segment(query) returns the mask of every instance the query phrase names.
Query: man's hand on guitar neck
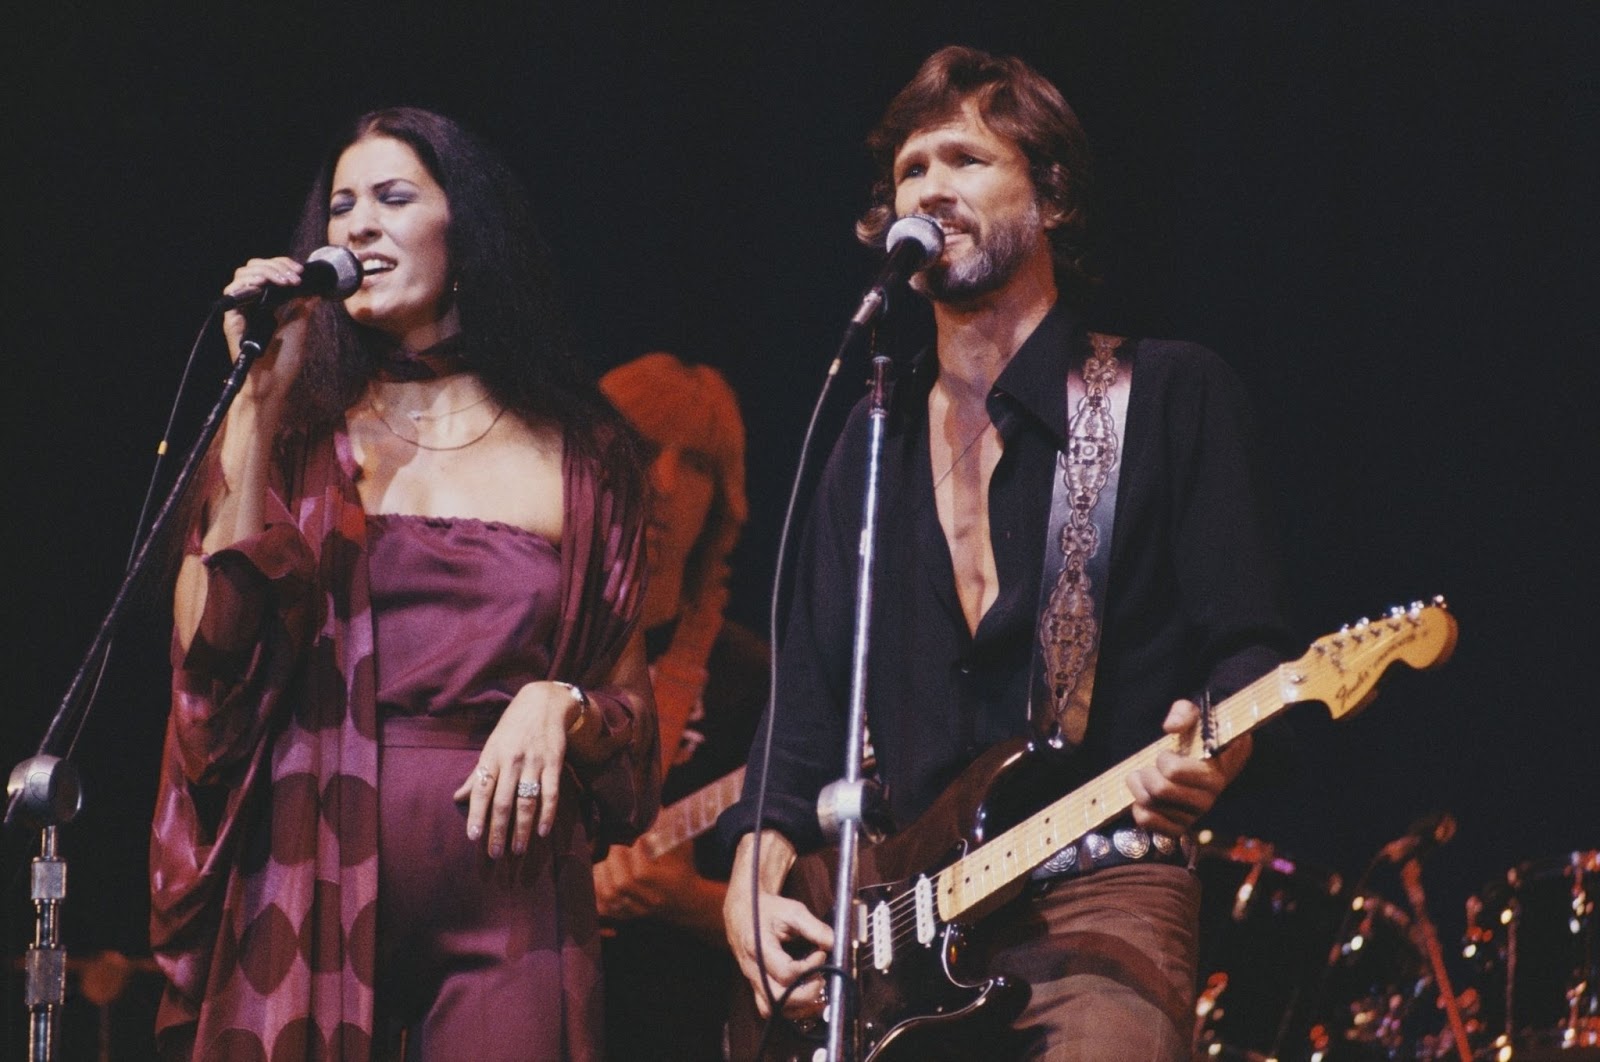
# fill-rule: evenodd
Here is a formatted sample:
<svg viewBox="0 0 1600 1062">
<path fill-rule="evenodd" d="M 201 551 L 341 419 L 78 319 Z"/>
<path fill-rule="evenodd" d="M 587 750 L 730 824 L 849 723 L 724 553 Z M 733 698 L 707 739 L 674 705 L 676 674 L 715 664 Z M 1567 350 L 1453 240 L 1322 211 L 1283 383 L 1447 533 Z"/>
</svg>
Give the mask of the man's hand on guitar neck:
<svg viewBox="0 0 1600 1062">
<path fill-rule="evenodd" d="M 1128 776 L 1127 783 L 1134 799 L 1133 816 L 1139 827 L 1176 838 L 1186 832 L 1198 818 L 1210 810 L 1223 790 L 1239 775 L 1249 757 L 1253 746 L 1251 735 L 1245 734 L 1232 741 L 1210 757 L 1186 756 L 1169 751 L 1159 752 L 1154 766 L 1142 767 Z M 1162 727 L 1169 734 L 1186 734 L 1198 725 L 1200 717 L 1198 705 L 1182 698 L 1174 703 Z"/>
<path fill-rule="evenodd" d="M 684 844 L 653 859 L 637 846 L 614 846 L 594 869 L 596 905 L 603 922 L 620 922 L 639 918 L 654 917 L 690 930 L 715 947 L 726 946 L 722 921 L 724 885 L 700 876 L 694 864 L 692 845 Z"/>
<path fill-rule="evenodd" d="M 768 829 L 761 836 L 759 877 L 761 893 L 759 906 L 762 953 L 774 999 L 809 971 L 824 963 L 833 944 L 832 928 L 799 902 L 778 893 L 797 855 L 794 847 L 783 835 Z M 753 834 L 747 834 L 739 841 L 724 905 L 724 919 L 730 947 L 753 991 L 758 1011 L 764 1019 L 771 1015 L 756 959 L 751 888 L 751 873 L 755 847 Z M 796 991 L 784 1013 L 792 1019 L 821 1013 L 823 978 L 816 976 Z M 791 951 L 811 952 L 797 960 Z"/>
</svg>

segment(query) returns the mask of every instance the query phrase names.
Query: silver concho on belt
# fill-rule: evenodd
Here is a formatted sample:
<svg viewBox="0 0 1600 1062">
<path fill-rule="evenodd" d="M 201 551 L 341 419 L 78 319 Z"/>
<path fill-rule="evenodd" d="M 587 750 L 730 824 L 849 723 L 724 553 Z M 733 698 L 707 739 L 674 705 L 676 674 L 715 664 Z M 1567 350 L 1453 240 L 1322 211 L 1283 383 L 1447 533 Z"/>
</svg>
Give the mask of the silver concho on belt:
<svg viewBox="0 0 1600 1062">
<path fill-rule="evenodd" d="M 1071 870 L 1077 865 L 1078 855 L 1077 843 L 1073 843 L 1059 850 L 1047 859 L 1038 869 L 1035 874 L 1040 876 L 1061 874 Z"/>
<path fill-rule="evenodd" d="M 1149 852 L 1151 845 L 1151 835 L 1144 829 L 1131 828 L 1116 830 L 1111 841 L 1118 852 L 1124 857 L 1134 860 L 1142 858 Z"/>
</svg>

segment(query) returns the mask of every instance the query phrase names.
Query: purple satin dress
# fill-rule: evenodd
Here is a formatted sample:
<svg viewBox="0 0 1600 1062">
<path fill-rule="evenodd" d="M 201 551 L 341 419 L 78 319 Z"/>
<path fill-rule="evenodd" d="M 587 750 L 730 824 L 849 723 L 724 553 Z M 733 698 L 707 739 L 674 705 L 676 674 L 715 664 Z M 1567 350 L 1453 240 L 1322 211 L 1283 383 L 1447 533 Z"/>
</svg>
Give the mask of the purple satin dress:
<svg viewBox="0 0 1600 1062">
<path fill-rule="evenodd" d="M 598 1059 L 601 1055 L 600 961 L 588 839 L 565 797 L 551 841 L 535 839 L 526 856 L 491 860 L 465 833 L 466 809 L 451 796 L 471 772 L 500 712 L 524 684 L 547 677 L 559 614 L 560 554 L 546 539 L 518 528 L 475 520 L 376 515 L 368 523 L 380 728 L 380 806 L 377 1027 L 379 1048 L 395 1058 L 402 1038 L 407 1059 Z"/>
</svg>

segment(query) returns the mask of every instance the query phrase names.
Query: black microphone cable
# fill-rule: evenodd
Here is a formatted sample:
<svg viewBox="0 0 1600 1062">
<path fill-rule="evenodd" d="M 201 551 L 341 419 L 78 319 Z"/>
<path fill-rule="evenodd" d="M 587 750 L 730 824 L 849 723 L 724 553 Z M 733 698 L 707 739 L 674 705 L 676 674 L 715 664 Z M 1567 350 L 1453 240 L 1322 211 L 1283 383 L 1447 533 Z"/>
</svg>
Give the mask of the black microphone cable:
<svg viewBox="0 0 1600 1062">
<path fill-rule="evenodd" d="M 780 1007 L 801 981 L 784 993 L 782 1000 L 775 998 L 768 977 L 762 941 L 760 914 L 760 853 L 765 814 L 767 788 L 775 729 L 776 697 L 778 686 L 780 592 L 799 495 L 821 414 L 843 362 L 857 342 L 864 326 L 873 324 L 883 309 L 888 287 L 902 269 L 906 276 L 931 263 L 943 250 L 943 232 L 935 220 L 916 213 L 903 218 L 892 226 L 885 241 L 892 260 L 881 267 L 862 305 L 848 325 L 829 366 L 807 423 L 781 526 L 775 563 L 768 623 L 768 643 L 772 649 L 766 716 L 762 736 L 760 770 L 756 785 L 751 856 L 751 896 L 754 937 L 754 956 L 771 1015 L 762 1038 L 763 1052 L 772 1023 L 780 1016 Z"/>
<path fill-rule="evenodd" d="M 189 350 L 155 453 L 144 495 L 135 522 L 132 539 L 123 569 L 125 575 L 142 548 L 150 531 L 147 525 L 153 503 L 165 469 L 175 426 L 204 339 L 222 313 L 221 304 L 214 304 L 203 321 Z M 88 709 L 96 702 L 106 676 L 115 642 L 114 638 L 108 640 L 95 664 L 95 676 L 84 696 L 85 710 L 80 713 L 62 757 L 70 759 L 85 729 L 89 715 Z"/>
<path fill-rule="evenodd" d="M 125 578 L 135 560 L 148 544 L 150 515 L 167 463 L 173 432 L 205 337 L 226 311 L 236 308 L 248 314 L 266 314 L 278 305 L 297 298 L 316 297 L 343 299 L 358 290 L 364 277 L 360 259 L 345 246 L 323 246 L 306 257 L 304 278 L 301 287 L 268 287 L 247 297 L 226 296 L 213 302 L 192 343 L 167 416 L 136 521 L 133 537 L 123 571 Z M 95 674 L 82 698 L 82 706 L 63 756 L 69 759 L 81 737 L 104 680 L 115 639 L 108 638 L 93 666 Z"/>
</svg>

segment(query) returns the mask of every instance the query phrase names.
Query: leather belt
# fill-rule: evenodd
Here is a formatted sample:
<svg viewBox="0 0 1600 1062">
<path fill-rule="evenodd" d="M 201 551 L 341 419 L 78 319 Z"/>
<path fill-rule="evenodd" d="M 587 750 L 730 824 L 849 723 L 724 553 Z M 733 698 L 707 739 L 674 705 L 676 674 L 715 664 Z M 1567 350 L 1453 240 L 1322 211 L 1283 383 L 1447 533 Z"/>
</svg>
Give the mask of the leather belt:
<svg viewBox="0 0 1600 1062">
<path fill-rule="evenodd" d="M 1032 872 L 1029 877 L 1036 882 L 1049 882 L 1083 875 L 1101 868 L 1138 863 L 1159 863 L 1185 866 L 1192 865 L 1196 849 L 1193 840 L 1187 835 L 1177 839 L 1129 825 L 1104 832 L 1091 832 L 1058 851 Z"/>
</svg>

